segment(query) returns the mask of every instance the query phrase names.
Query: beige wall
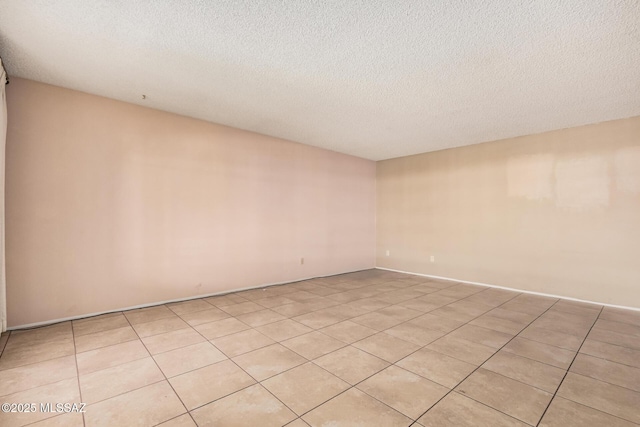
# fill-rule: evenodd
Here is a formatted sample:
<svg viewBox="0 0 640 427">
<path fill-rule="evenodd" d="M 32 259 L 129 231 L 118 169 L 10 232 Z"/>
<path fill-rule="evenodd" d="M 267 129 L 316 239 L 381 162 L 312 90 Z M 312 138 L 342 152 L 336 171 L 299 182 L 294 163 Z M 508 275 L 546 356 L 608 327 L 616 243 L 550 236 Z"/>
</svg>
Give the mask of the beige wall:
<svg viewBox="0 0 640 427">
<path fill-rule="evenodd" d="M 13 77 L 7 89 L 9 122 L 7 143 L 6 212 L 7 235 L 8 317 L 10 327 L 154 302 L 373 267 L 375 258 L 375 163 L 349 156 Z"/>
<path fill-rule="evenodd" d="M 384 161 L 377 163 L 377 266 L 620 305 L 640 307 L 640 117 L 627 119 Z M 436 262 L 429 262 L 432 254 Z"/>
</svg>

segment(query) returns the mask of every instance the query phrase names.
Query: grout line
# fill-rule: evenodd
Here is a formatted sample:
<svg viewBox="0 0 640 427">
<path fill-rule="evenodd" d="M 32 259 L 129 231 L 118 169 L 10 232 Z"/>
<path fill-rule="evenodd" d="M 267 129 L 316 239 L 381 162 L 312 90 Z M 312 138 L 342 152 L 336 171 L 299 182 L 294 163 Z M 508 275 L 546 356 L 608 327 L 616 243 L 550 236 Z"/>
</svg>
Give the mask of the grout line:
<svg viewBox="0 0 640 427">
<path fill-rule="evenodd" d="M 74 352 L 74 358 L 76 370 L 76 375 L 79 394 L 80 398 L 80 402 L 83 402 L 82 395 L 82 389 L 80 383 L 80 377 L 78 364 L 77 357 L 75 339 L 75 333 L 74 328 L 72 323 L 70 324 L 72 335 L 73 344 Z M 82 413 L 83 426 L 86 426 L 85 413 Z"/>
<path fill-rule="evenodd" d="M 168 379 L 168 378 L 155 359 L 145 344 L 140 337 L 128 318 L 125 317 L 129 324 L 134 331 L 134 332 L 138 337 L 138 339 L 142 345 L 143 345 L 149 356 L 165 379 L 166 383 L 170 386 L 176 396 L 188 414 L 189 411 L 183 401 L 178 394 Z M 131 391 L 127 391 L 118 395 L 119 396 L 127 393 Z M 162 381 L 157 382 L 153 384 L 155 384 Z M 148 385 L 140 388 L 148 386 Z"/>
<path fill-rule="evenodd" d="M 455 392 L 455 389 L 484 365 L 485 361 L 474 369 L 474 370 L 457 383 L 455 387 L 451 388 L 449 392 L 447 393 L 426 411 L 417 418 L 416 420 L 424 416 L 430 409 L 436 405 L 445 398 L 452 392 Z M 494 353 L 491 357 L 496 354 L 506 346 L 522 332 L 528 326 L 543 315 L 548 312 L 551 307 L 556 304 L 554 303 L 543 312 L 524 326 L 521 330 L 502 346 L 496 349 Z M 484 405 L 509 417 L 517 420 L 517 418 L 503 412 L 496 408 L 491 407 L 483 403 Z M 517 298 L 518 294 L 511 299 L 504 302 L 495 308 L 501 307 L 503 305 L 516 298 Z M 468 396 L 457 393 L 462 396 L 475 400 Z M 523 421 L 518 419 L 521 423 Z M 486 359 L 489 360 L 490 358 Z"/>
<path fill-rule="evenodd" d="M 592 324 L 575 354 L 571 362 L 567 368 L 564 375 L 562 379 L 558 385 L 552 397 L 547 406 L 543 412 L 536 426 L 538 426 L 544 417 L 548 410 L 551 404 L 555 398 L 566 377 L 568 374 L 583 345 L 587 338 L 597 321 L 599 317 L 602 312 L 603 308 L 601 308 L 599 313 L 597 317 L 593 320 Z"/>
</svg>

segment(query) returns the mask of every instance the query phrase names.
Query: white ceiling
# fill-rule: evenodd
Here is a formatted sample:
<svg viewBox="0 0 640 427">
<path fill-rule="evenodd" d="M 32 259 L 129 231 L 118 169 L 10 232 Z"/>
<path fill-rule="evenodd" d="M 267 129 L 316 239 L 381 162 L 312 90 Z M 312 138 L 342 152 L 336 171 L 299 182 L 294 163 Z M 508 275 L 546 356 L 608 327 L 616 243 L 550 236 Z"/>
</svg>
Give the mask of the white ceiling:
<svg viewBox="0 0 640 427">
<path fill-rule="evenodd" d="M 640 0 L 465 0 L 442 1 L 410 0 L 312 1 L 224 0 L 196 1 L 0 0 L 0 50 L 9 74 L 113 98 L 367 158 L 378 160 L 631 116 L 640 115 Z"/>
</svg>

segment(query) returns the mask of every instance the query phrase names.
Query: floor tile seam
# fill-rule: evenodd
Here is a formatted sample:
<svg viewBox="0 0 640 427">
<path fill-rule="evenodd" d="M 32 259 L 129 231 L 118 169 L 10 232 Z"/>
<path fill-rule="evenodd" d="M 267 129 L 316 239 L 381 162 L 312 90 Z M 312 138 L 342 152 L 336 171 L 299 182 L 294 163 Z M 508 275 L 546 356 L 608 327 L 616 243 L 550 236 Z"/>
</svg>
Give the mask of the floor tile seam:
<svg viewBox="0 0 640 427">
<path fill-rule="evenodd" d="M 255 378 L 247 371 L 234 360 L 232 359 L 234 358 L 228 358 L 227 360 L 231 361 L 239 370 L 243 372 L 250 378 L 254 381 L 254 384 L 252 384 L 246 387 L 247 388 L 253 385 L 258 384 L 263 388 L 276 399 L 290 411 L 294 414 L 297 414 L 283 402 L 275 396 L 267 389 L 261 383 L 261 381 L 259 381 Z M 173 386 L 171 386 L 175 394 L 176 394 L 181 401 L 183 405 L 185 408 L 186 410 L 186 405 L 184 405 L 184 404 L 175 390 L 176 389 L 173 389 Z M 200 336 L 206 340 L 206 339 L 207 338 L 194 328 L 192 327 Z M 195 420 L 191 414 L 191 411 L 193 410 L 188 410 L 189 413 L 195 424 L 197 425 L 197 422 L 196 424 Z M 214 346 L 214 348 L 215 348 L 223 354 L 226 354 L 219 349 L 212 343 L 210 344 Z M 296 365 L 295 367 L 302 365 L 300 364 L 301 365 Z M 218 363 L 223 362 L 221 361 L 219 362 L 215 362 Z M 249 327 L 251 329 L 255 329 L 250 327 Z M 305 360 L 307 359 L 303 357 Z M 239 391 L 241 390 L 238 390 L 235 392 Z M 210 342 L 209 340 L 206 341 Z M 293 366 L 292 368 L 289 369 L 293 369 Z M 168 383 L 171 385 L 170 382 Z M 210 401 L 208 404 L 211 403 Z M 280 344 L 277 342 L 276 342 L 276 343 Z M 246 354 L 250 352 L 245 353 Z M 261 331 L 256 331 L 259 332 Z M 211 365 L 206 365 L 209 366 Z M 236 320 L 238 320 L 237 318 Z M 242 332 L 241 330 L 240 332 Z M 230 333 L 229 335 L 231 335 Z M 273 345 L 272 343 L 271 345 Z M 237 355 L 236 357 L 238 357 Z M 200 369 L 199 367 L 198 369 Z M 195 368 L 194 370 L 196 370 Z M 269 378 L 271 378 L 270 376 Z M 231 394 L 233 394 L 232 392 Z M 163 373 L 164 375 L 164 372 Z M 168 382 L 168 379 L 167 380 Z"/>
<path fill-rule="evenodd" d="M 605 381 L 605 380 L 581 373 L 574 371 L 567 371 L 569 372 L 575 375 L 576 375 L 589 379 L 593 380 L 616 387 L 618 387 L 627 390 L 636 394 L 640 397 L 640 390 L 635 390 L 625 386 L 607 381 Z"/>
<path fill-rule="evenodd" d="M 563 383 L 571 369 L 576 358 L 585 342 L 587 337 L 596 323 L 598 319 L 600 314 L 602 313 L 603 307 L 601 307 L 600 312 L 597 317 L 593 321 L 591 327 L 583 339 L 579 347 L 576 351 L 569 365 L 566 370 L 566 371 L 556 389 L 556 390 L 553 394 L 552 398 L 543 412 L 541 417 L 536 425 L 537 427 L 541 423 L 551 404 L 555 398 Z"/>
<path fill-rule="evenodd" d="M 548 395 L 553 396 L 554 391 L 549 391 L 537 386 L 518 379 L 514 378 L 502 373 L 493 370 L 482 366 L 486 363 L 486 361 L 479 367 L 494 374 L 515 382 L 522 384 L 543 392 Z M 558 386 L 555 387 L 556 391 L 559 386 L 560 383 L 558 383 Z M 564 370 L 560 368 L 559 369 Z"/>
<path fill-rule="evenodd" d="M 193 418 L 189 412 L 188 410 L 186 413 L 180 414 L 164 421 L 159 422 L 161 423 L 154 424 L 150 427 L 157 427 L 162 425 L 163 424 L 176 419 L 185 415 L 187 415 L 193 420 L 194 424 L 194 425 L 198 426 L 197 425 L 193 419 Z"/>
<path fill-rule="evenodd" d="M 610 319 L 606 318 L 599 318 L 602 320 L 606 320 L 606 321 L 622 323 L 627 325 L 639 327 L 640 329 L 640 320 L 635 320 L 636 323 L 627 321 Z M 637 313 L 639 312 L 630 311 L 625 309 L 621 309 L 627 311 L 628 311 L 632 313 Z M 627 314 L 629 313 L 625 313 L 622 315 Z"/>
<path fill-rule="evenodd" d="M 640 366 L 635 366 L 626 364 L 619 361 L 608 359 L 604 357 L 599 356 L 590 354 L 585 352 L 582 352 L 578 354 L 580 354 L 588 356 L 594 358 L 602 360 L 608 362 L 620 365 L 625 367 L 632 368 L 638 370 L 640 370 Z"/>
<path fill-rule="evenodd" d="M 47 386 L 75 378 L 79 378 L 77 364 L 74 360 L 76 367 L 76 373 L 74 376 L 70 376 L 43 383 L 23 389 L 17 390 L 7 394 L 0 395 L 0 399 L 5 398 L 14 394 L 19 393 L 27 392 L 34 389 Z M 68 355 L 63 357 L 69 357 Z"/>
<path fill-rule="evenodd" d="M 567 396 L 559 395 L 556 397 L 563 399 L 567 400 L 578 405 L 582 406 L 606 415 L 613 417 L 631 424 L 640 426 L 640 424 L 630 420 L 611 413 L 605 411 L 601 409 L 592 407 L 581 402 L 579 402 Z M 555 396 L 552 401 L 556 399 Z"/>
<path fill-rule="evenodd" d="M 71 325 L 71 330 L 73 339 L 74 353 L 74 360 L 76 371 L 76 381 L 78 389 L 80 400 L 80 402 L 83 402 L 82 393 L 82 389 L 80 383 L 80 377 L 77 356 L 75 338 L 75 332 L 73 326 L 73 322 Z M 83 426 L 86 426 L 85 414 L 83 412 L 82 415 Z"/>
<path fill-rule="evenodd" d="M 486 361 L 477 367 L 456 384 L 456 386 L 450 389 L 451 390 L 437 402 L 434 406 L 436 405 L 453 391 L 468 378 L 476 372 Z M 495 350 L 494 355 L 504 348 L 506 346 L 514 339 L 517 337 L 520 332 L 526 328 L 526 325 L 519 333 L 515 335 L 508 341 L 503 345 Z M 549 310 L 552 307 L 550 307 L 542 313 L 536 318 L 532 320 L 529 324 L 530 324 Z M 512 300 L 513 298 L 509 300 L 496 307 L 496 308 L 500 307 L 505 304 Z M 418 419 L 425 415 L 428 411 L 427 411 L 418 418 Z M 518 297 L 516 295 L 514 298 Z M 456 330 L 460 328 L 456 328 Z M 495 408 L 491 408 L 495 410 Z M 488 360 L 491 358 L 487 359 Z M 487 406 L 489 405 L 484 405 Z M 510 417 L 513 418 L 515 417 Z"/>
<path fill-rule="evenodd" d="M 160 372 L 169 386 L 184 408 L 185 412 L 189 412 L 183 400 L 178 394 L 166 375 L 157 362 L 145 344 L 139 336 L 138 332 L 134 328 L 134 332 L 135 332 L 146 351 L 153 361 L 157 368 Z M 127 321 L 133 329 L 133 326 L 127 317 Z"/>
<path fill-rule="evenodd" d="M 38 364 L 68 357 L 73 356 L 75 355 L 73 354 L 68 354 L 70 355 L 59 356 L 49 359 L 40 361 L 17 366 L 10 368 L 0 370 L 0 374 L 10 370 L 15 369 L 25 368 L 34 365 Z M 1 397 L 5 396 L 7 395 L 2 395 L 4 396 L 0 396 Z M 53 381 L 56 382 L 58 381 Z"/>
<path fill-rule="evenodd" d="M 366 391 L 359 388 L 358 386 L 364 382 L 369 379 L 392 366 L 403 370 L 409 373 L 420 377 L 420 378 L 438 386 L 445 388 L 448 390 L 445 395 L 449 393 L 452 389 L 448 387 L 429 379 L 419 375 L 405 368 L 398 366 L 394 364 L 390 364 L 390 365 L 375 373 L 354 385 L 352 387 L 366 394 L 370 397 L 389 407 L 395 411 L 401 414 L 415 422 L 425 413 L 436 405 L 442 398 L 438 399 L 435 404 L 434 402 L 426 411 L 420 413 L 420 415 L 416 418 L 403 413 L 399 410 L 392 407 L 375 396 L 371 394 Z"/>
<path fill-rule="evenodd" d="M 468 395 L 461 393 L 453 388 L 452 392 L 458 395 L 469 399 L 488 408 L 492 410 L 500 413 L 520 423 L 524 424 L 528 426 L 535 427 L 535 424 L 531 424 L 525 421 L 507 413 L 499 409 L 495 408 L 472 397 Z"/>
<path fill-rule="evenodd" d="M 524 358 L 534 362 L 537 362 L 547 366 L 565 371 L 568 371 L 568 367 L 566 368 L 565 368 L 542 361 L 535 359 L 529 356 L 524 355 L 508 350 L 504 350 L 509 354 Z M 574 352 L 572 350 L 568 350 L 566 351 L 570 351 Z M 540 344 L 545 344 L 543 343 L 539 343 Z M 502 348 L 499 350 L 503 350 L 503 349 Z"/>
<path fill-rule="evenodd" d="M 91 402 L 92 403 L 87 403 L 87 408 L 100 403 L 104 402 L 113 398 L 119 397 L 132 392 L 137 391 L 149 386 L 164 382 L 168 382 L 166 378 L 163 378 L 138 387 L 133 388 L 123 392 Z"/>
<path fill-rule="evenodd" d="M 94 370 L 88 372 L 84 372 L 80 375 L 84 376 L 98 372 L 108 369 L 113 368 L 124 365 L 125 364 L 135 362 L 143 359 L 147 357 L 149 357 L 153 358 L 153 356 L 149 354 L 150 355 L 139 356 L 141 357 L 136 357 L 135 359 L 127 360 L 123 362 L 119 362 L 113 365 L 107 366 L 107 367 Z M 83 353 L 79 353 L 80 355 L 85 354 Z M 117 343 L 113 346 L 118 345 Z M 141 343 L 144 345 L 142 342 Z M 106 348 L 108 347 L 103 347 Z"/>
<path fill-rule="evenodd" d="M 137 340 L 141 340 L 136 334 L 136 338 L 126 339 L 126 340 L 111 344 L 103 345 L 97 346 L 99 347 L 92 348 L 78 352 L 74 353 L 77 354 L 83 354 L 92 351 L 103 349 L 108 347 L 133 341 Z M 77 351 L 77 347 L 76 345 L 76 349 Z"/>
</svg>

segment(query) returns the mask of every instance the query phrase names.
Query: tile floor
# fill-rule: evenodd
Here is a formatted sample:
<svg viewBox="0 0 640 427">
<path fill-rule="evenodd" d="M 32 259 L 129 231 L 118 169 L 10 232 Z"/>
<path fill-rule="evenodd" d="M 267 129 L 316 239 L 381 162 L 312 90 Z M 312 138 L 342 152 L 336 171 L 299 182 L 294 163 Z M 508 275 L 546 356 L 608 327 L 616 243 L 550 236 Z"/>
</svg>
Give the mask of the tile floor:
<svg viewBox="0 0 640 427">
<path fill-rule="evenodd" d="M 630 426 L 640 424 L 640 313 L 378 270 L 359 272 L 77 320 L 41 328 L 3 334 L 0 340 L 0 401 L 12 403 L 86 402 L 85 413 L 0 413 L 0 426 L 72 426 L 343 426 Z"/>
</svg>

